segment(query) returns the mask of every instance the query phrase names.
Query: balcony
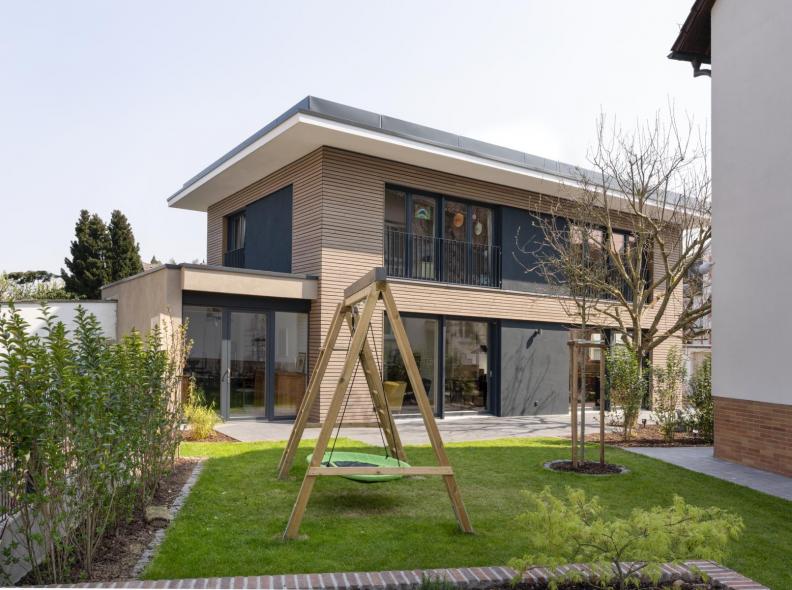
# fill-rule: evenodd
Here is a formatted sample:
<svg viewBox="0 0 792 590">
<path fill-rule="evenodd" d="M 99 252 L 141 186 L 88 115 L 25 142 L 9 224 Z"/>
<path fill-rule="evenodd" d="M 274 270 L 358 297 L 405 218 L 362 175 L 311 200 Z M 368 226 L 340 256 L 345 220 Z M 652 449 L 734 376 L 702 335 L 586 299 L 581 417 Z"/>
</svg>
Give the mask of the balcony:
<svg viewBox="0 0 792 590">
<path fill-rule="evenodd" d="M 227 251 L 223 254 L 223 266 L 237 268 L 245 268 L 245 252 L 244 248 L 238 248 L 238 249 Z"/>
<path fill-rule="evenodd" d="M 386 228 L 384 235 L 384 254 L 385 266 L 388 276 L 463 285 L 501 288 L 501 247 L 484 245 L 406 233 L 392 228 Z"/>
</svg>

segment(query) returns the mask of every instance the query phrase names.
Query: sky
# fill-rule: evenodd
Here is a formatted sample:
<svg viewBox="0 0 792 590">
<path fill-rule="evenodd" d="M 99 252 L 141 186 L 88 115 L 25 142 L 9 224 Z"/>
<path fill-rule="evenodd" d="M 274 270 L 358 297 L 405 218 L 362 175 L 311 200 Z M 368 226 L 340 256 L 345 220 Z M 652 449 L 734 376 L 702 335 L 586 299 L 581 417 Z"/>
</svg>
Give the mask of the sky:
<svg viewBox="0 0 792 590">
<path fill-rule="evenodd" d="M 421 1 L 241 1 L 46 1 L 0 0 L 0 271 L 40 269 L 60 272 L 82 208 L 108 219 L 116 208 L 128 215 L 144 260 L 204 261 L 206 236 L 205 213 L 168 208 L 165 199 L 196 173 L 308 94 L 582 166 L 594 142 L 596 118 L 603 112 L 628 127 L 673 103 L 678 113 L 691 117 L 705 129 L 710 121 L 710 79 L 693 77 L 690 66 L 666 57 L 693 0 Z"/>
</svg>

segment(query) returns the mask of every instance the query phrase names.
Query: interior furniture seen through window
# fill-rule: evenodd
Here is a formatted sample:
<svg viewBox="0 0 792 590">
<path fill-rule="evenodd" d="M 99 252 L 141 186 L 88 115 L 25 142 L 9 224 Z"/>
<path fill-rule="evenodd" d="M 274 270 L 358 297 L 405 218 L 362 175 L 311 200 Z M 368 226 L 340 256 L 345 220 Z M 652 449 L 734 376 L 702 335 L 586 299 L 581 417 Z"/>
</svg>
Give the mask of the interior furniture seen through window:
<svg viewBox="0 0 792 590">
<path fill-rule="evenodd" d="M 433 411 L 437 412 L 436 392 L 438 385 L 438 370 L 439 320 L 434 318 L 402 316 L 403 321 L 423 383 Z M 383 370 L 386 393 L 391 410 L 394 414 L 407 413 L 418 413 L 417 402 L 411 386 L 387 316 L 384 318 L 384 365 Z"/>
</svg>

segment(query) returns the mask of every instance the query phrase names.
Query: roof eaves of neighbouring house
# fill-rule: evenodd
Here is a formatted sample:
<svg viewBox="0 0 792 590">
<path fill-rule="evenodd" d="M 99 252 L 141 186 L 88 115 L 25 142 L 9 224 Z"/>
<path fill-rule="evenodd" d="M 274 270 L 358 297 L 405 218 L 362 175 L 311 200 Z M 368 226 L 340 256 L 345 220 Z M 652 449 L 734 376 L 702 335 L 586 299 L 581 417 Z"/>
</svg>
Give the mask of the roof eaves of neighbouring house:
<svg viewBox="0 0 792 590">
<path fill-rule="evenodd" d="M 716 0 L 695 0 L 693 5 L 676 39 L 668 56 L 669 59 L 707 64 L 711 63 L 710 43 L 711 39 L 711 27 L 710 23 L 711 11 Z"/>
</svg>

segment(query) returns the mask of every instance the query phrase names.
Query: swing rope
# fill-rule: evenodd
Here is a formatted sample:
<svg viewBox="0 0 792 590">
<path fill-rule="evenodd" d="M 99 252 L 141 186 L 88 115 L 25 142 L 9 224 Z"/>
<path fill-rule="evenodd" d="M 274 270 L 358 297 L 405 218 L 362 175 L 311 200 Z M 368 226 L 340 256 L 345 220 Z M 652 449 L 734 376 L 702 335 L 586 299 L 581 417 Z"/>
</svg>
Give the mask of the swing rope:
<svg viewBox="0 0 792 590">
<path fill-rule="evenodd" d="M 352 376 L 345 393 L 345 399 L 340 419 L 336 427 L 336 431 L 332 446 L 327 460 L 324 464 L 332 464 L 332 459 L 344 420 L 347 409 L 360 364 L 359 358 Z M 382 378 L 382 366 L 376 341 L 372 329 L 370 321 L 369 323 L 366 336 L 366 342 L 371 337 L 373 344 L 378 372 L 378 378 Z M 390 458 L 389 450 L 384 435 L 384 428 L 379 413 L 375 411 L 378 428 L 385 453 L 385 458 Z M 383 397 L 389 420 L 391 432 L 395 432 L 395 426 L 387 397 L 383 390 Z M 349 332 L 347 350 L 351 347 L 352 334 L 356 326 L 356 318 L 353 314 L 352 328 Z M 399 457 L 395 456 L 398 465 L 401 466 L 401 462 Z"/>
<path fill-rule="evenodd" d="M 384 379 L 384 375 L 382 370 L 382 366 L 376 341 L 371 327 L 371 323 L 369 323 L 367 335 L 366 336 L 368 342 L 369 335 L 373 343 L 375 358 L 378 370 L 378 376 L 380 379 Z M 387 395 L 383 388 L 383 398 L 389 421 L 389 424 L 392 434 L 395 433 L 395 426 L 387 397 Z M 379 413 L 375 412 L 386 458 L 390 458 L 388 446 L 384 438 L 384 428 L 380 420 Z M 399 466 L 401 466 L 401 462 L 397 452 L 395 458 Z"/>
<path fill-rule="evenodd" d="M 340 420 L 339 421 L 336 428 L 336 432 L 327 462 L 328 465 L 332 463 L 332 458 L 341 429 L 349 402 L 351 395 L 351 391 L 356 378 L 359 366 L 359 362 L 356 363 L 354 372 L 345 392 L 345 399 Z M 347 346 L 347 351 L 351 346 L 352 334 L 353 330 L 349 330 L 349 334 Z M 352 323 L 353 329 L 355 325 L 355 318 L 353 314 Z"/>
</svg>

